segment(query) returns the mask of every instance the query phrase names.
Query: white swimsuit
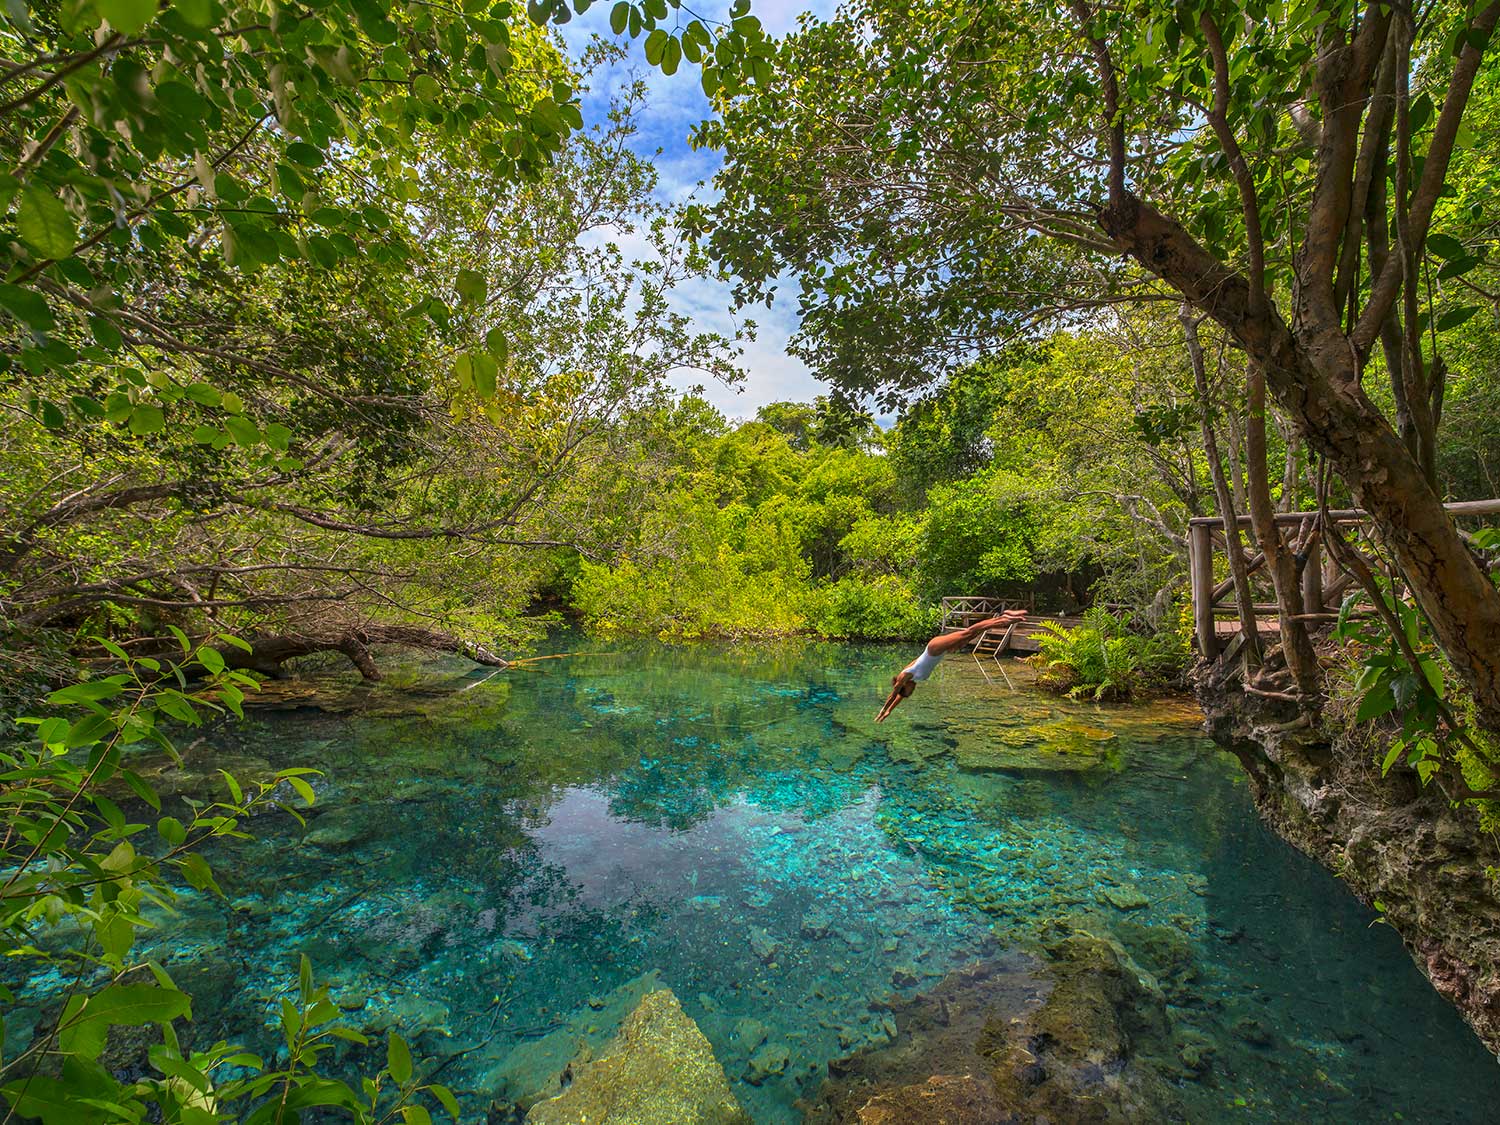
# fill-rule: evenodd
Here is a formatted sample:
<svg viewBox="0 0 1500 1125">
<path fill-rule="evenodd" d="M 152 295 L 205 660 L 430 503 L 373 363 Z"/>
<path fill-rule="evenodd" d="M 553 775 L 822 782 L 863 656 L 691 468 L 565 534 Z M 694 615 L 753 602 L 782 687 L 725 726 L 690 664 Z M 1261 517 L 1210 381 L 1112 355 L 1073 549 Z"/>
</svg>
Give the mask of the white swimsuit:
<svg viewBox="0 0 1500 1125">
<path fill-rule="evenodd" d="M 910 673 L 916 681 L 926 681 L 943 658 L 943 654 L 933 654 L 925 649 L 922 654 L 902 671 Z"/>
</svg>

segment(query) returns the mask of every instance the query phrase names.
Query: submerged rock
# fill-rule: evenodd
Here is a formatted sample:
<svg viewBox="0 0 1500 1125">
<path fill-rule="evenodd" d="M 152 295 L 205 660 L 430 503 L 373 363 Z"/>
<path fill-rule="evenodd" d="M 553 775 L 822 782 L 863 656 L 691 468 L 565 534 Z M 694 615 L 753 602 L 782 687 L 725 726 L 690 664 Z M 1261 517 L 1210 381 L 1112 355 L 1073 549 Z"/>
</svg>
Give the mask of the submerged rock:
<svg viewBox="0 0 1500 1125">
<path fill-rule="evenodd" d="M 1150 899 L 1137 888 L 1133 886 L 1108 886 L 1100 888 L 1097 894 L 1098 899 L 1122 911 L 1143 909 L 1150 905 Z"/>
<path fill-rule="evenodd" d="M 990 1081 L 967 1074 L 959 1076 L 935 1075 L 923 1083 L 907 1086 L 876 1096 L 857 1111 L 857 1125 L 915 1125 L 919 1122 L 946 1125 L 992 1125 L 1008 1119 Z"/>
<path fill-rule="evenodd" d="M 559 1028 L 539 1038 L 525 1042 L 512 1049 L 498 1065 L 480 1079 L 479 1089 L 502 1101 L 510 1103 L 524 1110 L 559 1093 L 562 1089 L 563 1077 L 571 1063 L 587 1050 L 585 1038 L 569 1028 Z"/>
<path fill-rule="evenodd" d="M 803 914 L 800 923 L 800 934 L 804 939 L 817 940 L 828 936 L 833 926 L 832 919 L 826 912 L 814 909 Z"/>
<path fill-rule="evenodd" d="M 596 1059 L 576 1060 L 570 1068 L 572 1083 L 558 1095 L 532 1106 L 525 1119 L 527 1125 L 749 1125 L 750 1119 L 740 1107 L 706 1038 L 669 989 L 648 993 L 630 1015 L 613 1043 Z"/>
<path fill-rule="evenodd" d="M 782 1043 L 768 1043 L 753 1053 L 749 1061 L 749 1067 L 746 1073 L 746 1080 L 753 1084 L 758 1085 L 770 1078 L 779 1076 L 785 1072 L 790 1060 L 790 1050 Z"/>
<path fill-rule="evenodd" d="M 1045 966 L 1013 962 L 980 963 L 951 974 L 927 994 L 886 1002 L 900 1029 L 890 1045 L 863 1050 L 829 1065 L 830 1078 L 807 1113 L 808 1122 L 856 1122 L 860 1125 L 927 1125 L 938 1122 L 1048 1122 L 1099 1125 L 1183 1120 L 1183 1110 L 1166 1079 L 1183 1066 L 1168 1023 L 1166 1001 L 1155 981 L 1115 941 L 1074 930 L 1048 947 Z M 1197 1061 L 1205 1064 L 1207 1052 L 1199 1051 Z"/>
<path fill-rule="evenodd" d="M 761 927 L 753 926 L 750 929 L 749 943 L 753 952 L 761 961 L 769 964 L 776 961 L 782 950 L 782 944 Z"/>
<path fill-rule="evenodd" d="M 733 1037 L 742 1051 L 752 1051 L 766 1041 L 768 1034 L 768 1029 L 764 1023 L 752 1017 L 743 1017 L 734 1024 Z"/>
</svg>

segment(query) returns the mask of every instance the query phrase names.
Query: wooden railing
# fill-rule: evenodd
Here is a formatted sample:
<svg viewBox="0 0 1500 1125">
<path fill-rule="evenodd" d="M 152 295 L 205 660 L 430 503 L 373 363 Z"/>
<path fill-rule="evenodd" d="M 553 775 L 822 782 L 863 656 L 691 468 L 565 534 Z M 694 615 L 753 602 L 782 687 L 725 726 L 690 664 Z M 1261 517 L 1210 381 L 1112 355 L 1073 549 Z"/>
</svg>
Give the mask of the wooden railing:
<svg viewBox="0 0 1500 1125">
<path fill-rule="evenodd" d="M 1233 578 L 1216 581 L 1216 554 L 1227 549 L 1222 517 L 1202 517 L 1189 520 L 1189 563 L 1195 634 L 1199 651 L 1205 659 L 1213 660 L 1240 632 Z M 1307 544 L 1297 554 L 1304 610 L 1299 618 L 1311 624 L 1336 620 L 1336 609 L 1353 580 L 1328 558 L 1316 536 L 1309 534 L 1319 516 L 1317 512 L 1277 513 L 1275 523 L 1284 540 L 1289 530 L 1296 533 L 1291 549 L 1299 541 Z M 1444 507 L 1456 519 L 1500 515 L 1500 499 L 1451 503 Z M 1278 607 L 1274 601 L 1253 603 L 1258 628 L 1275 631 Z M 1326 514 L 1337 525 L 1359 525 L 1368 519 L 1362 510 L 1335 510 Z M 1247 572 L 1253 577 L 1264 567 L 1264 554 L 1247 552 Z M 1234 625 L 1226 635 L 1220 631 L 1219 618 L 1233 618 Z M 1242 530 L 1250 528 L 1250 516 L 1242 515 L 1236 521 Z"/>
<path fill-rule="evenodd" d="M 1031 605 L 1024 600 L 998 598 L 983 596 L 955 596 L 941 598 L 942 619 L 941 626 L 943 632 L 960 629 L 1010 609 L 1024 609 L 1030 612 Z"/>
</svg>

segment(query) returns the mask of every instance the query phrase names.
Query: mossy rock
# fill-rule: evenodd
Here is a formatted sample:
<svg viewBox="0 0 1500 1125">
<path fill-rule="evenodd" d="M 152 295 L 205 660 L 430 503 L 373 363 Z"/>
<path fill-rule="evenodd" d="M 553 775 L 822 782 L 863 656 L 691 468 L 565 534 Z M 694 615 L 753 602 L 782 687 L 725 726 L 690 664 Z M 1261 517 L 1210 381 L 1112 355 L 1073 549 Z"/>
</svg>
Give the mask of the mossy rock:
<svg viewBox="0 0 1500 1125">
<path fill-rule="evenodd" d="M 531 1106 L 525 1125 L 750 1125 L 750 1119 L 738 1103 L 706 1038 L 669 989 L 648 993 L 626 1020 L 616 1040 L 598 1059 L 576 1060 L 571 1067 L 572 1084 L 557 1096 Z"/>
<path fill-rule="evenodd" d="M 1000 771 L 1022 773 L 1079 773 L 1120 768 L 1120 756 L 1113 748 L 1104 744 L 1074 740 L 1066 742 L 1048 741 L 1033 745 L 1016 746 L 1007 742 L 975 735 L 961 735 L 953 754 L 960 768 L 973 771 Z"/>
</svg>

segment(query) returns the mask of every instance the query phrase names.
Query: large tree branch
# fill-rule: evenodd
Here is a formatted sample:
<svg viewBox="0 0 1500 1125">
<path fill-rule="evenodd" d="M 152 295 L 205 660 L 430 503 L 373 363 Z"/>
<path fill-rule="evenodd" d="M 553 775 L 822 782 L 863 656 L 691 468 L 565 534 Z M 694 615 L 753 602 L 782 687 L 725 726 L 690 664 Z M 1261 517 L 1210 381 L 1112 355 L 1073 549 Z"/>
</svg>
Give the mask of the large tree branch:
<svg viewBox="0 0 1500 1125">
<path fill-rule="evenodd" d="M 1079 31 L 1088 44 L 1098 72 L 1105 105 L 1105 123 L 1109 157 L 1108 180 L 1109 197 L 1112 205 L 1125 197 L 1125 174 L 1126 154 L 1124 124 L 1117 74 L 1106 43 L 1103 39 L 1089 33 L 1090 11 L 1084 0 L 1070 0 L 1070 8 L 1078 24 Z"/>
<path fill-rule="evenodd" d="M 1207 116 L 1227 160 L 1239 193 L 1248 246 L 1251 313 L 1264 308 L 1267 298 L 1265 287 L 1265 252 L 1261 218 L 1255 183 L 1228 117 L 1230 90 L 1229 66 L 1224 42 L 1218 25 L 1206 10 L 1200 17 L 1200 26 L 1209 48 L 1213 66 L 1213 98 Z M 1202 366 L 1201 353 L 1197 365 Z"/>
<path fill-rule="evenodd" d="M 1475 38 L 1486 43 L 1500 20 L 1500 0 L 1495 0 L 1475 17 L 1454 70 L 1423 164 L 1422 174 L 1409 202 L 1410 252 L 1417 257 L 1423 249 L 1438 196 L 1445 183 L 1457 135 L 1485 50 L 1474 45 Z M 1390 256 L 1373 284 L 1369 301 L 1349 338 L 1361 355 L 1366 353 L 1376 338 L 1398 295 L 1406 273 L 1406 266 L 1400 254 Z"/>
<path fill-rule="evenodd" d="M 1323 121 L 1317 157 L 1317 173 L 1306 229 L 1297 264 L 1296 318 L 1299 328 L 1328 338 L 1343 332 L 1335 289 L 1335 271 L 1339 258 L 1340 241 L 1347 228 L 1355 194 L 1354 177 L 1360 129 L 1374 71 L 1384 51 L 1392 17 L 1389 5 L 1370 3 L 1352 43 L 1346 43 L 1330 24 L 1325 26 L 1318 58 L 1316 85 Z"/>
</svg>

